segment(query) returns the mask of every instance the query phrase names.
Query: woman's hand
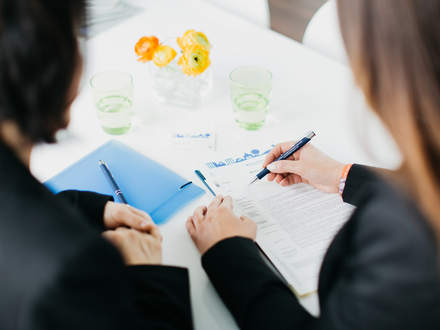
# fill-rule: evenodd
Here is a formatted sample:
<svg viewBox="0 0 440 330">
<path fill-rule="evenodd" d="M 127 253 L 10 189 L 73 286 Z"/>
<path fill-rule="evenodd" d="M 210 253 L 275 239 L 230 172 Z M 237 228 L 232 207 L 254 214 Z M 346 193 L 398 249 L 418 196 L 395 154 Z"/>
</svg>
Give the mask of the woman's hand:
<svg viewBox="0 0 440 330">
<path fill-rule="evenodd" d="M 119 251 L 123 257 L 126 265 L 162 264 L 162 250 L 161 245 L 162 237 L 157 226 L 153 224 L 148 233 L 134 229 L 130 229 L 122 227 L 119 227 L 115 230 L 108 230 L 103 233 L 102 236 L 112 243 Z"/>
<path fill-rule="evenodd" d="M 210 248 L 220 241 L 230 237 L 239 236 L 255 240 L 256 236 L 256 224 L 248 217 L 242 216 L 239 218 L 235 216 L 232 210 L 232 200 L 230 196 L 223 198 L 220 194 L 213 199 L 208 208 L 205 206 L 198 207 L 194 212 L 193 216 L 189 216 L 186 225 L 188 231 L 198 250 L 203 254 Z"/>
<path fill-rule="evenodd" d="M 339 182 L 345 165 L 331 158 L 309 143 L 302 148 L 287 160 L 272 162 L 276 159 L 283 153 L 287 151 L 296 141 L 282 143 L 275 146 L 266 157 L 263 166 L 272 171 L 268 175 L 268 181 L 275 181 L 283 186 L 287 186 L 292 184 L 301 182 L 308 183 L 317 188 L 325 192 L 336 193 L 339 191 Z"/>
<path fill-rule="evenodd" d="M 155 225 L 150 216 L 145 212 L 128 205 L 119 203 L 111 202 L 107 202 L 107 203 L 104 209 L 104 226 L 109 229 L 111 229 L 123 226 L 136 229 L 142 231 L 150 231 L 151 227 Z"/>
</svg>

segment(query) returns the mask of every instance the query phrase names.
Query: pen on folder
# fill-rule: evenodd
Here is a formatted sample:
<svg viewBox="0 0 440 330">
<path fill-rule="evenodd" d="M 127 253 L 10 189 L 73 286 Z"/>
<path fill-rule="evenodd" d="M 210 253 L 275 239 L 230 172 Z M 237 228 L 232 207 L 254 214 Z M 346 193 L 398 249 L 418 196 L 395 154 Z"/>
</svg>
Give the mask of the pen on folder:
<svg viewBox="0 0 440 330">
<path fill-rule="evenodd" d="M 102 160 L 99 160 L 99 164 L 104 174 L 115 193 L 120 202 L 128 205 L 128 203 L 116 182 L 106 163 Z"/>
<path fill-rule="evenodd" d="M 315 135 L 316 134 L 312 131 L 307 132 L 302 138 L 287 151 L 274 161 L 284 160 L 286 159 L 296 152 L 309 142 Z M 250 183 L 249 185 L 250 185 L 260 180 L 266 176 L 266 175 L 271 172 L 266 168 L 265 168 L 256 175 Z"/>
</svg>

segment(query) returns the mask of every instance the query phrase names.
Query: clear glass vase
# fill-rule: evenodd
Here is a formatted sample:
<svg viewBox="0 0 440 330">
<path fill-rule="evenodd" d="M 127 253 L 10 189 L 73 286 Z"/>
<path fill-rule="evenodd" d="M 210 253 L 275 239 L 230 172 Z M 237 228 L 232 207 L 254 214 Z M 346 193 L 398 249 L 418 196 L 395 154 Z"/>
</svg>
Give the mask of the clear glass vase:
<svg viewBox="0 0 440 330">
<path fill-rule="evenodd" d="M 213 83 L 213 73 L 211 67 L 207 68 L 204 72 L 196 76 L 189 76 L 181 71 L 181 67 L 176 63 L 178 62 L 177 57 L 166 66 L 161 68 L 158 67 L 150 60 L 150 75 L 152 79 L 152 84 L 153 88 L 152 95 L 153 100 L 157 103 L 164 103 L 193 108 L 197 106 L 201 100 L 203 98 L 208 95 L 212 89 Z"/>
</svg>

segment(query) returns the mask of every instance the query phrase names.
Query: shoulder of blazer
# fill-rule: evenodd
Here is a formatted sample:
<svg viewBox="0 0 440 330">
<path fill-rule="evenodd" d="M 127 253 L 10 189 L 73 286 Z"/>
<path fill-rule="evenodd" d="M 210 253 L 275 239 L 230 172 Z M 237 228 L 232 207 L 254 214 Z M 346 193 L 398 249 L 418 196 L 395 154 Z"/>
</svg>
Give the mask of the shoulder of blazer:
<svg viewBox="0 0 440 330">
<path fill-rule="evenodd" d="M 86 222 L 81 220 L 81 215 L 72 208 L 63 200 L 54 195 L 51 191 L 42 184 L 30 173 L 29 169 L 20 162 L 11 150 L 0 142 L 0 204 L 2 211 L 4 217 L 8 216 L 14 218 L 26 216 L 32 218 L 35 224 L 36 218 L 40 218 L 40 222 L 51 221 L 57 218 L 63 218 L 64 220 L 57 223 L 58 229 L 64 226 L 77 227 L 81 230 L 93 231 L 93 227 L 89 226 Z"/>
<path fill-rule="evenodd" d="M 323 302 L 338 280 L 344 278 L 350 278 L 354 280 L 357 276 L 361 277 L 363 272 L 369 272 L 377 276 L 378 286 L 392 280 L 386 276 L 394 276 L 391 270 L 397 270 L 403 273 L 412 271 L 416 266 L 419 272 L 414 272 L 414 281 L 418 281 L 417 276 L 437 291 L 439 282 L 438 264 L 438 252 L 435 236 L 427 220 L 413 202 L 395 188 L 383 180 L 377 178 L 369 183 L 369 188 L 361 192 L 358 206 L 353 215 L 336 236 L 330 246 L 325 257 L 321 270 L 319 286 L 320 297 Z M 388 267 L 388 273 L 380 269 Z"/>
<path fill-rule="evenodd" d="M 1 262 L 0 273 L 0 309 L 4 317 L 0 318 L 0 328 L 12 328 L 17 320 L 16 313 L 21 310 L 25 309 L 48 288 L 48 283 L 56 283 L 60 276 L 66 272 L 66 267 L 82 253 L 83 255 L 92 250 L 100 254 L 106 265 L 123 266 L 121 257 L 113 247 L 101 238 L 99 232 L 90 226 L 66 203 L 51 192 L 33 177 L 30 172 L 15 156 L 10 150 L 0 144 L 0 258 Z"/>
<path fill-rule="evenodd" d="M 8 150 L 0 144 L 0 208 L 1 212 L 0 225 L 0 259 L 10 261 L 11 265 L 15 265 L 15 259 L 20 259 L 23 264 L 29 263 L 29 267 L 35 265 L 36 260 L 40 259 L 41 264 L 53 262 L 63 254 L 63 247 L 79 245 L 88 237 L 99 239 L 101 234 L 83 220 L 79 214 L 60 198 L 56 196 L 34 178 L 26 167 Z M 3 261 L 3 266 L 7 265 Z"/>
</svg>

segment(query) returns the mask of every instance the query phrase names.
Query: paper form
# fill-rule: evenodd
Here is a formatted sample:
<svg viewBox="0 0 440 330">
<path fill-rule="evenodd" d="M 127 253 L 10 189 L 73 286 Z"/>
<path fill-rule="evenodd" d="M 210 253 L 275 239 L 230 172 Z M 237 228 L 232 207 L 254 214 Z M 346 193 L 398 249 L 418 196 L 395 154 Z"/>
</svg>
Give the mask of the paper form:
<svg viewBox="0 0 440 330">
<path fill-rule="evenodd" d="M 253 177 L 261 170 L 261 165 L 264 160 L 262 156 L 261 159 L 250 159 L 244 162 L 226 168 L 210 169 L 206 181 L 211 188 L 218 194 L 231 195 L 234 205 L 234 213 L 238 216 L 245 214 L 254 220 L 257 225 L 257 243 L 286 280 L 300 296 L 317 291 L 319 272 L 324 255 L 332 239 L 341 227 L 354 211 L 354 207 L 343 202 L 338 194 L 325 193 L 307 184 L 302 183 L 284 187 L 265 179 L 248 187 Z"/>
</svg>

